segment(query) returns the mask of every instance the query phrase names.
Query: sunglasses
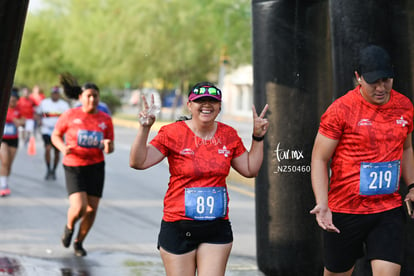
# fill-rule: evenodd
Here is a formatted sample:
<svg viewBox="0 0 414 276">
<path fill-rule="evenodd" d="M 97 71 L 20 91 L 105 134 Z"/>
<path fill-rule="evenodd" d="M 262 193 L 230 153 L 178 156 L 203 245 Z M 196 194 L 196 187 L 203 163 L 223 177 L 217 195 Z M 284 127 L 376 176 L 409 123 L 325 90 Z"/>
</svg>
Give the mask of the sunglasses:
<svg viewBox="0 0 414 276">
<path fill-rule="evenodd" d="M 217 88 L 215 87 L 197 87 L 192 90 L 193 94 L 198 95 L 206 94 L 206 93 L 210 95 L 221 95 L 221 91 Z"/>
</svg>

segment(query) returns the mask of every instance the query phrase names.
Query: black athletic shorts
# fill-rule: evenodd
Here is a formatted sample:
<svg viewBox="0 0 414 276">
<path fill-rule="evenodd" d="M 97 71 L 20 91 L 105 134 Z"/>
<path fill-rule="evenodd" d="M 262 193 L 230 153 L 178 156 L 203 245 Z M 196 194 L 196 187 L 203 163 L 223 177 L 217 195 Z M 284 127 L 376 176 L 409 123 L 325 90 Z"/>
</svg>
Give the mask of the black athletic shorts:
<svg viewBox="0 0 414 276">
<path fill-rule="evenodd" d="M 47 134 L 42 134 L 42 136 L 45 148 L 48 145 L 52 145 L 53 148 L 57 149 L 51 141 L 51 136 Z"/>
<path fill-rule="evenodd" d="M 183 254 L 195 250 L 201 243 L 220 244 L 227 244 L 233 242 L 233 233 L 229 220 L 217 219 L 218 220 L 206 221 L 184 220 L 173 222 L 167 222 L 162 219 L 161 227 L 158 239 L 158 250 L 160 247 L 169 252 L 175 254 Z"/>
<path fill-rule="evenodd" d="M 66 185 L 67 191 L 69 195 L 76 192 L 85 192 L 91 196 L 95 196 L 101 198 L 103 192 L 105 173 L 105 161 L 99 163 L 91 165 L 83 166 L 79 166 L 75 167 L 63 165 L 65 173 Z"/>
<path fill-rule="evenodd" d="M 402 206 L 388 211 L 374 214 L 355 214 L 333 213 L 333 224 L 340 230 L 340 234 L 331 232 L 323 231 L 324 247 L 324 265 L 329 271 L 338 273 L 347 271 L 353 267 L 357 259 L 366 254 L 368 260 L 372 260 L 376 259 L 401 264 L 403 259 L 404 224 L 405 216 Z"/>
<path fill-rule="evenodd" d="M 5 143 L 10 147 L 18 148 L 18 144 L 19 140 L 18 138 L 12 139 L 4 139 L 4 138 L 0 141 Z"/>
</svg>

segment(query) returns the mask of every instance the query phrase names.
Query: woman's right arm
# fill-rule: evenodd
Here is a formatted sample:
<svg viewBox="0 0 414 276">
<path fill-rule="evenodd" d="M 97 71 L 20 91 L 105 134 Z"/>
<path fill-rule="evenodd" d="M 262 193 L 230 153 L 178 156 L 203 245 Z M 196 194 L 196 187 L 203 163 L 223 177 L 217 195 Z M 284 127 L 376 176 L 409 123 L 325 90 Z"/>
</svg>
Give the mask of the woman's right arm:
<svg viewBox="0 0 414 276">
<path fill-rule="evenodd" d="M 51 141 L 54 146 L 64 155 L 70 154 L 71 152 L 71 146 L 65 144 L 63 137 L 64 134 L 59 132 L 55 129 L 52 134 L 51 137 Z"/>
<path fill-rule="evenodd" d="M 140 125 L 138 132 L 131 146 L 129 163 L 130 167 L 135 169 L 142 170 L 150 167 L 160 162 L 165 156 L 157 149 L 153 146 L 147 143 L 148 138 L 151 126 L 145 125 Z"/>
<path fill-rule="evenodd" d="M 144 110 L 141 111 L 139 115 L 140 123 L 137 134 L 135 138 L 131 147 L 130 154 L 130 158 L 129 163 L 131 168 L 142 170 L 150 167 L 160 162 L 165 156 L 157 149 L 153 146 L 147 143 L 151 127 L 154 123 L 156 118 L 154 114 L 148 113 L 150 108 L 146 100 L 145 96 L 141 96 L 144 104 Z M 154 94 L 151 97 L 151 105 L 154 105 Z M 140 119 L 145 118 L 145 121 Z"/>
<path fill-rule="evenodd" d="M 24 117 L 19 117 L 21 118 L 15 118 L 13 119 L 13 123 L 16 127 L 23 126 L 25 125 L 25 121 L 26 121 Z"/>
</svg>

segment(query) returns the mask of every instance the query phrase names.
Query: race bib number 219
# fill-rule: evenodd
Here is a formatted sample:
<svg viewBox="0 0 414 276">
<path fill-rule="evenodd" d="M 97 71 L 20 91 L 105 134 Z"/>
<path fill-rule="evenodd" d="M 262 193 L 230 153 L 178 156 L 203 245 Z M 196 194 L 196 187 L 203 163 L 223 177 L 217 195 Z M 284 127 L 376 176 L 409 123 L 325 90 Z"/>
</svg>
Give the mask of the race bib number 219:
<svg viewBox="0 0 414 276">
<path fill-rule="evenodd" d="M 386 162 L 370 163 L 362 162 L 360 169 L 360 195 L 370 195 L 391 194 L 398 190 L 399 185 L 400 173 L 400 160 Z"/>
</svg>

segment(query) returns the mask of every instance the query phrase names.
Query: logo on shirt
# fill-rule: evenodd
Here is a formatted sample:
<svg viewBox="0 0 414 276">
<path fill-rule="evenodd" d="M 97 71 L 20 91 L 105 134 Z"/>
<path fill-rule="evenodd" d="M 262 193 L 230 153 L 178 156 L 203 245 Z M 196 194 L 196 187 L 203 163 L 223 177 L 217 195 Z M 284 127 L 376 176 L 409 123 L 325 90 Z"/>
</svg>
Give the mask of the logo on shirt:
<svg viewBox="0 0 414 276">
<path fill-rule="evenodd" d="M 373 123 L 369 120 L 371 119 L 362 119 L 358 122 L 358 126 L 371 126 L 372 124 Z"/>
<path fill-rule="evenodd" d="M 77 118 L 73 120 L 73 124 L 82 124 L 82 120 L 78 118 Z"/>
<path fill-rule="evenodd" d="M 193 153 L 192 149 L 186 148 L 187 149 L 182 149 L 184 150 L 180 151 L 180 155 L 194 155 L 194 151 Z"/>
<path fill-rule="evenodd" d="M 221 154 L 222 154 L 226 157 L 228 157 L 230 153 L 230 150 L 227 150 L 226 145 L 225 147 L 224 145 L 222 149 L 218 149 L 218 153 Z"/>
<path fill-rule="evenodd" d="M 404 116 L 401 116 L 401 118 L 396 120 L 397 125 L 402 125 L 402 127 L 405 127 L 408 123 L 409 122 L 402 117 Z"/>
<path fill-rule="evenodd" d="M 105 123 L 103 122 L 101 123 L 97 126 L 103 130 L 105 130 L 107 127 Z"/>
</svg>

